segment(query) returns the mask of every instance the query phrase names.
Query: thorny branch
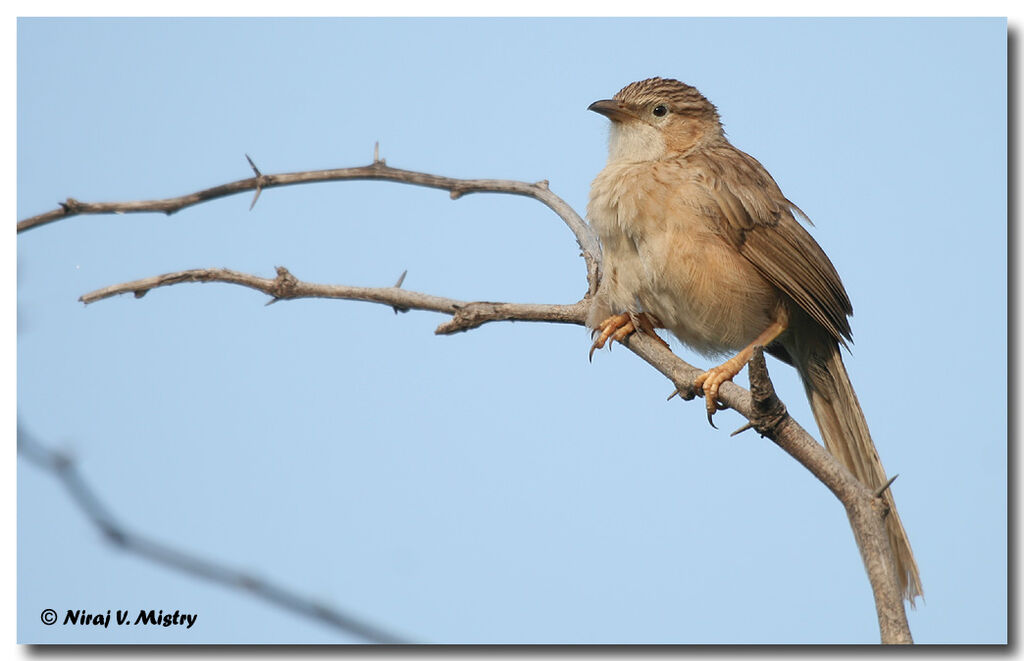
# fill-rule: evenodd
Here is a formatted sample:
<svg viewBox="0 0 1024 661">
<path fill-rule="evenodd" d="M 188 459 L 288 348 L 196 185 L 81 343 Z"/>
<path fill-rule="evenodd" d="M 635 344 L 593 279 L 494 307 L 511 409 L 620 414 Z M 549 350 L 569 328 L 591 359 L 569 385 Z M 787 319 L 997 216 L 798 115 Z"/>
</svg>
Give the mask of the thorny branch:
<svg viewBox="0 0 1024 661">
<path fill-rule="evenodd" d="M 365 301 L 389 305 L 399 311 L 414 309 L 449 314 L 452 318 L 435 329 L 437 334 L 451 334 L 472 329 L 492 321 L 534 321 L 582 324 L 586 314 L 586 304 L 584 300 L 570 305 L 469 302 L 434 296 L 400 288 L 397 283 L 395 287 L 377 288 L 317 284 L 299 281 L 286 268 L 278 266 L 276 278 L 265 278 L 221 268 L 199 269 L 170 273 L 107 287 L 85 294 L 78 299 L 87 304 L 122 294 L 131 293 L 139 299 L 152 289 L 187 282 L 217 282 L 241 285 L 266 293 L 272 297 L 268 304 L 287 299 L 312 298 L 324 298 Z"/>
<path fill-rule="evenodd" d="M 115 285 L 82 295 L 85 304 L 128 292 L 140 297 L 153 288 L 186 282 L 222 282 L 252 287 L 273 297 L 271 302 L 287 298 L 320 297 L 368 301 L 392 306 L 396 311 L 412 309 L 439 312 L 453 317 L 435 330 L 441 334 L 467 330 L 491 321 L 543 321 L 583 325 L 591 296 L 595 293 L 600 276 L 600 247 L 595 235 L 574 210 L 549 190 L 545 181 L 537 184 L 496 180 L 457 180 L 424 173 L 389 168 L 376 156 L 371 166 L 278 175 L 263 175 L 252 165 L 258 176 L 176 198 L 127 203 L 82 203 L 71 199 L 55 211 L 19 222 L 19 232 L 62 218 L 85 213 L 162 211 L 168 213 L 211 199 L 248 190 L 303 183 L 357 179 L 380 179 L 449 190 L 453 199 L 470 192 L 499 192 L 531 196 L 555 211 L 572 230 L 582 250 L 588 273 L 588 293 L 581 301 L 568 305 L 543 305 L 454 301 L 398 288 L 366 288 L 303 283 L 279 266 L 275 280 L 222 269 L 202 269 L 172 273 Z M 735 433 L 752 428 L 777 444 L 826 485 L 846 508 L 874 593 L 882 643 L 908 643 L 912 641 L 886 535 L 884 502 L 861 483 L 791 418 L 774 393 L 759 351 L 751 361 L 752 393 L 728 381 L 721 386 L 718 400 L 747 418 L 750 422 Z M 695 397 L 693 382 L 702 371 L 680 359 L 659 342 L 639 332 L 626 340 L 627 347 L 670 380 L 686 400 Z"/>
<path fill-rule="evenodd" d="M 34 464 L 54 475 L 91 522 L 103 535 L 108 542 L 121 549 L 139 555 L 164 566 L 249 593 L 282 608 L 293 611 L 344 632 L 374 643 L 387 644 L 406 644 L 407 642 L 393 634 L 329 606 L 262 579 L 165 544 L 131 531 L 113 516 L 92 487 L 82 476 L 72 458 L 65 454 L 49 448 L 19 426 L 17 442 L 19 454 Z"/>
<path fill-rule="evenodd" d="M 551 192 L 547 180 L 534 183 L 505 180 L 479 179 L 459 179 L 393 168 L 377 157 L 376 150 L 374 161 L 369 166 L 266 175 L 262 174 L 248 155 L 246 157 L 256 176 L 177 197 L 144 201 L 91 203 L 68 198 L 55 210 L 18 221 L 17 228 L 18 233 L 62 219 L 85 214 L 93 214 L 162 212 L 169 215 L 188 207 L 208 201 L 252 190 L 256 191 L 249 209 L 254 206 L 261 192 L 270 188 L 300 184 L 354 180 L 383 180 L 450 191 L 450 198 L 455 200 L 467 194 L 484 192 L 512 194 L 534 198 L 547 206 L 563 220 L 576 237 L 586 264 L 589 293 L 594 294 L 599 280 L 600 246 L 596 237 L 585 222 L 562 198 Z"/>
</svg>

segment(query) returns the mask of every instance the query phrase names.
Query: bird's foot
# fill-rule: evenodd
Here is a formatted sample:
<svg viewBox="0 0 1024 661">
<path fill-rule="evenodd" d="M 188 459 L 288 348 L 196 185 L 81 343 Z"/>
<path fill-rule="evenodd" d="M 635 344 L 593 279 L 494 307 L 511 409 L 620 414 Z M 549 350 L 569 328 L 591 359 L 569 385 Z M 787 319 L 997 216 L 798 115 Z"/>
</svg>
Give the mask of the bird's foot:
<svg viewBox="0 0 1024 661">
<path fill-rule="evenodd" d="M 716 427 L 713 422 L 714 412 L 726 408 L 718 402 L 718 394 L 721 384 L 732 380 L 750 360 L 755 346 L 767 346 L 779 336 L 786 328 L 785 322 L 776 320 L 771 323 L 757 338 L 737 354 L 722 364 L 703 373 L 695 380 L 694 387 L 697 392 L 704 391 L 708 420 L 712 427 Z"/>
<path fill-rule="evenodd" d="M 716 427 L 713 422 L 713 417 L 716 412 L 725 408 L 718 400 L 719 389 L 722 384 L 733 379 L 743 368 L 748 360 L 741 353 L 722 364 L 707 371 L 698 376 L 694 383 L 694 387 L 697 392 L 704 392 L 708 420 L 712 427 Z"/>
<path fill-rule="evenodd" d="M 656 334 L 654 328 L 661 325 L 657 319 L 645 313 L 633 313 L 628 312 L 611 316 L 601 322 L 592 334 L 598 336 L 594 341 L 589 353 L 590 360 L 596 349 L 603 348 L 609 340 L 621 343 L 631 334 L 638 331 L 649 335 L 668 348 L 668 344 Z"/>
<path fill-rule="evenodd" d="M 622 342 L 627 336 L 635 331 L 635 327 L 628 313 L 623 313 L 616 315 L 610 316 L 599 324 L 597 328 L 593 331 L 592 335 L 598 335 L 591 347 L 588 358 L 592 361 L 592 356 L 595 350 L 604 347 L 609 340 Z"/>
</svg>

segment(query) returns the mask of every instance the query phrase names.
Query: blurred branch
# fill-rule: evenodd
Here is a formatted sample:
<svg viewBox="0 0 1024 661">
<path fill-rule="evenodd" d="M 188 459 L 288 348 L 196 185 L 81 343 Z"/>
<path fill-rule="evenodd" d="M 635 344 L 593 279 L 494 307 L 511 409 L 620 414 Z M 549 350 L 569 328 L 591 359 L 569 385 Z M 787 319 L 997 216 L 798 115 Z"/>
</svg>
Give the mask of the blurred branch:
<svg viewBox="0 0 1024 661">
<path fill-rule="evenodd" d="M 211 200 L 249 191 L 256 191 L 250 210 L 263 190 L 283 186 L 335 181 L 362 180 L 384 180 L 450 191 L 450 198 L 454 200 L 468 194 L 484 192 L 511 194 L 534 198 L 553 210 L 572 231 L 582 252 L 587 268 L 588 293 L 594 294 L 599 280 L 600 246 L 595 234 L 570 205 L 550 190 L 546 180 L 534 183 L 489 179 L 458 179 L 420 172 L 391 168 L 383 159 L 379 159 L 375 150 L 374 162 L 369 166 L 263 175 L 250 158 L 246 157 L 256 176 L 177 197 L 154 200 L 98 203 L 84 202 L 69 197 L 55 210 L 18 221 L 17 228 L 18 233 L 59 220 L 85 214 L 114 214 L 161 212 L 169 215 L 188 207 Z"/>
<path fill-rule="evenodd" d="M 105 539 L 117 547 L 179 571 L 231 587 L 261 598 L 279 607 L 292 611 L 373 643 L 388 644 L 408 644 L 395 635 L 331 607 L 254 576 L 174 548 L 131 531 L 116 520 L 78 470 L 73 460 L 68 455 L 46 447 L 19 426 L 17 441 L 18 453 L 35 465 L 54 475 L 87 517 L 100 531 Z"/>
</svg>

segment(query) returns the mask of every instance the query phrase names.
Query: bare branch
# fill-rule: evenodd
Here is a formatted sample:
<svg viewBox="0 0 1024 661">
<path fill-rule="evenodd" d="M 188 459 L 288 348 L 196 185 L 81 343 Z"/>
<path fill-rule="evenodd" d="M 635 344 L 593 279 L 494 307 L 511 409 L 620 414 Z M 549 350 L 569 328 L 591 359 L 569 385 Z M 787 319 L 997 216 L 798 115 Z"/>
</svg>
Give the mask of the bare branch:
<svg viewBox="0 0 1024 661">
<path fill-rule="evenodd" d="M 225 282 L 249 287 L 273 296 L 271 303 L 284 299 L 313 297 L 368 301 L 388 305 L 397 311 L 413 309 L 441 312 L 453 317 L 435 330 L 440 334 L 459 332 L 493 321 L 538 321 L 584 324 L 590 300 L 600 280 L 601 249 L 593 231 L 566 202 L 549 191 L 547 181 L 530 184 L 516 181 L 455 179 L 388 167 L 375 147 L 373 164 L 362 167 L 264 176 L 249 158 L 256 177 L 170 199 L 119 203 L 83 203 L 70 198 L 57 210 L 19 222 L 18 232 L 63 218 L 81 214 L 126 213 L 160 211 L 168 214 L 211 199 L 255 189 L 258 195 L 263 188 L 327 181 L 354 180 L 383 180 L 448 190 L 453 200 L 472 192 L 491 192 L 521 195 L 539 200 L 557 213 L 574 233 L 587 266 L 588 292 L 584 299 L 571 305 L 549 305 L 459 301 L 401 289 L 402 279 L 391 288 L 371 288 L 303 283 L 279 266 L 274 280 L 223 269 L 201 269 L 171 273 L 103 288 L 80 297 L 85 304 L 132 291 L 139 298 L 151 289 L 186 282 Z M 846 508 L 874 593 L 882 638 L 885 643 L 912 643 L 884 526 L 885 503 L 862 484 L 790 417 L 774 393 L 764 365 L 763 355 L 759 350 L 751 362 L 752 393 L 730 382 L 721 385 L 718 400 L 750 421 L 735 433 L 752 428 L 775 443 L 805 466 L 834 493 Z M 678 358 L 660 342 L 639 332 L 625 340 L 630 349 L 671 380 L 684 399 L 695 398 L 693 383 L 701 371 Z"/>
<path fill-rule="evenodd" d="M 67 455 L 48 448 L 19 427 L 18 432 L 18 453 L 39 467 L 53 474 L 61 483 L 75 502 L 109 542 L 120 548 L 162 565 L 252 594 L 282 608 L 290 610 L 371 642 L 386 644 L 408 644 L 393 634 L 329 606 L 257 577 L 180 550 L 131 531 L 116 520 L 78 470 L 73 460 Z"/>
<path fill-rule="evenodd" d="M 250 210 L 263 190 L 283 186 L 334 181 L 363 180 L 384 180 L 444 190 L 448 190 L 453 201 L 467 194 L 483 192 L 511 194 L 534 198 L 549 207 L 561 218 L 574 234 L 586 264 L 589 295 L 596 292 L 599 275 L 601 250 L 596 235 L 572 207 L 549 189 L 547 181 L 530 183 L 508 180 L 482 179 L 457 179 L 420 172 L 392 168 L 378 158 L 375 148 L 375 161 L 369 166 L 266 175 L 261 174 L 250 157 L 246 157 L 257 176 L 172 198 L 142 201 L 90 203 L 68 198 L 55 210 L 19 221 L 16 228 L 19 233 L 58 220 L 84 214 L 93 214 L 162 212 L 169 215 L 188 207 L 212 200 L 251 190 L 256 190 Z"/>
<path fill-rule="evenodd" d="M 413 309 L 438 312 L 452 315 L 452 319 L 440 325 L 435 332 L 439 334 L 451 334 L 468 330 L 492 321 L 529 321 L 578 324 L 584 324 L 587 304 L 583 301 L 568 305 L 471 302 L 434 296 L 400 288 L 399 286 L 379 288 L 316 284 L 299 281 L 285 267 L 277 267 L 277 278 L 271 279 L 220 268 L 196 269 L 166 274 L 106 287 L 83 295 L 79 300 L 87 304 L 122 294 L 131 293 L 138 299 L 153 289 L 188 282 L 219 282 L 240 285 L 260 291 L 273 297 L 272 302 L 285 299 L 322 298 L 363 301 L 384 304 L 399 310 Z"/>
</svg>

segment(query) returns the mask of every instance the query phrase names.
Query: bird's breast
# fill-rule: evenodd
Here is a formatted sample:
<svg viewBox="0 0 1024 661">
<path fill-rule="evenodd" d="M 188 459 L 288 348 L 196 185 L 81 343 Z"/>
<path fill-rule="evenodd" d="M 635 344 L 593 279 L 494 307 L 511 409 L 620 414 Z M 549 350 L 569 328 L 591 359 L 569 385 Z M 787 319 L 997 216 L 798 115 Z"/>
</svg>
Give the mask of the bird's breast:
<svg viewBox="0 0 1024 661">
<path fill-rule="evenodd" d="M 749 262 L 717 232 L 719 219 L 713 202 L 689 170 L 666 162 L 639 164 L 609 164 L 593 182 L 587 214 L 602 243 L 604 258 L 603 290 L 613 313 L 630 309 L 651 312 L 684 343 L 705 354 L 718 354 L 742 348 L 768 325 L 778 295 Z"/>
</svg>

